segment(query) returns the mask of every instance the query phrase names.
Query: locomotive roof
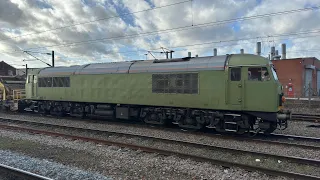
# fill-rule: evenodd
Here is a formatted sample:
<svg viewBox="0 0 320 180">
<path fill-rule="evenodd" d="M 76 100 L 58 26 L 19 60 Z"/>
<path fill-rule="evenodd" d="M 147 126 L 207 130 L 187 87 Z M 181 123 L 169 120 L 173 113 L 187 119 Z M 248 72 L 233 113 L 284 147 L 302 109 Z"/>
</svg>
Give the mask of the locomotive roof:
<svg viewBox="0 0 320 180">
<path fill-rule="evenodd" d="M 40 76 L 66 76 L 76 74 L 88 75 L 91 74 L 102 74 L 125 73 L 137 73 L 156 72 L 160 73 L 173 72 L 182 72 L 189 71 L 187 72 L 206 70 L 224 70 L 226 65 L 231 66 L 254 65 L 269 64 L 268 60 L 260 56 L 247 54 L 243 54 L 239 55 L 238 54 L 234 55 L 212 56 L 204 57 L 184 58 L 170 59 L 156 60 L 134 61 L 122 62 L 100 63 L 81 65 L 66 67 L 62 67 L 46 68 L 42 69 L 39 73 Z"/>
</svg>

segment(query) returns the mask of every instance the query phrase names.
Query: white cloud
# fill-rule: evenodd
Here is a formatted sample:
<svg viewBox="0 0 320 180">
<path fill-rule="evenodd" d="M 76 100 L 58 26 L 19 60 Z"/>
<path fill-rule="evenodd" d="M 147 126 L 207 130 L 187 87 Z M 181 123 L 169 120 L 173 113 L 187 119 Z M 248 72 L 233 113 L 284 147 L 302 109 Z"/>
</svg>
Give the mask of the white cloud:
<svg viewBox="0 0 320 180">
<path fill-rule="evenodd" d="M 222 1 L 200 0 L 193 0 L 193 4 L 189 2 L 152 10 L 104 20 L 42 33 L 47 30 L 98 19 L 116 16 L 122 13 L 127 13 L 141 11 L 155 7 L 181 2 L 183 0 L 149 0 L 149 2 L 140 0 L 106 0 L 87 0 L 83 1 L 75 0 L 62 1 L 52 0 L 9 0 L 0 2 L 0 47 L 1 59 L 13 64 L 23 64 L 22 59 L 30 59 L 31 57 L 21 52 L 19 48 L 40 52 L 48 52 L 55 51 L 57 65 L 68 65 L 110 61 L 118 61 L 136 59 L 144 59 L 146 50 L 158 49 L 162 47 L 175 47 L 251 37 L 255 37 L 316 29 L 320 29 L 318 21 L 320 17 L 319 10 L 282 15 L 217 25 L 210 25 L 203 27 L 198 27 L 199 24 L 261 14 L 284 11 L 318 5 L 319 0 L 285 0 L 280 3 L 276 0 L 262 1 L 258 4 L 256 0 L 226 0 Z M 279 47 L 282 42 L 288 42 L 288 57 L 311 56 L 320 57 L 320 51 L 314 51 L 320 48 L 318 44 L 320 36 L 307 38 L 292 39 L 285 37 L 262 39 L 256 39 L 237 42 L 224 42 L 199 46 L 190 46 L 183 48 L 172 48 L 176 51 L 174 57 L 186 56 L 188 50 L 194 54 L 205 55 L 212 54 L 212 49 L 217 46 L 219 54 L 238 53 L 240 48 L 244 48 L 246 53 L 254 53 L 256 41 L 262 40 L 264 56 L 268 54 L 270 46 L 276 45 L 280 51 Z M 166 29 L 176 29 L 176 31 L 145 36 L 109 40 L 106 38 L 119 37 L 133 34 L 165 30 Z M 33 55 L 51 63 L 50 56 L 37 53 Z M 30 67 L 46 66 L 40 62 L 33 61 L 28 63 Z M 106 40 L 88 43 L 70 44 L 75 42 L 88 41 L 102 38 Z M 153 53 L 158 58 L 164 57 L 164 54 Z M 178 29 L 182 27 L 189 27 L 185 30 Z M 68 44 L 64 46 L 56 46 L 60 44 Z M 44 49 L 38 47 L 50 46 Z M 13 38 L 21 35 L 23 37 Z M 190 27 L 193 23 L 194 27 Z"/>
</svg>

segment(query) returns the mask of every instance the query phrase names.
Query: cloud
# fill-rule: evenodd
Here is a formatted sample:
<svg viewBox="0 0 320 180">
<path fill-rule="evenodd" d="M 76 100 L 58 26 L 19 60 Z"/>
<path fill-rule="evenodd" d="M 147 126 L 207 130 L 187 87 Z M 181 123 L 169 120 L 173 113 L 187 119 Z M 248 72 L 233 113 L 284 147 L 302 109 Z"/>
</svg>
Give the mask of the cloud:
<svg viewBox="0 0 320 180">
<path fill-rule="evenodd" d="M 35 56 L 51 63 L 50 56 L 39 53 L 55 51 L 57 65 L 69 65 L 99 62 L 120 61 L 136 59 L 145 59 L 148 50 L 152 50 L 154 55 L 158 58 L 163 58 L 160 47 L 172 48 L 175 52 L 173 57 L 181 57 L 186 56 L 188 51 L 201 56 L 206 55 L 212 55 L 213 48 L 218 48 L 218 54 L 238 53 L 242 47 L 248 53 L 255 53 L 255 41 L 262 41 L 263 56 L 267 56 L 270 46 L 276 46 L 278 50 L 282 42 L 288 43 L 288 57 L 311 56 L 319 57 L 319 36 L 305 38 L 311 34 L 297 36 L 277 37 L 271 35 L 302 31 L 320 29 L 318 21 L 320 17 L 319 10 L 293 13 L 289 14 L 222 24 L 207 24 L 212 22 L 271 13 L 317 6 L 318 0 L 285 0 L 280 3 L 276 0 L 263 1 L 249 0 L 227 0 L 221 1 L 201 0 L 182 2 L 182 0 L 150 0 L 146 1 L 136 0 L 70 0 L 66 1 L 46 0 L 8 0 L 0 2 L 0 52 L 3 60 L 13 64 L 23 64 L 22 59 L 28 59 L 33 58 L 21 50 L 31 50 Z M 42 67 L 47 66 L 39 61 L 27 62 L 30 67 Z M 250 37 L 258 37 L 250 40 L 223 42 L 223 41 Z M 62 27 L 80 23 L 84 24 L 66 28 Z M 149 8 L 166 6 L 166 7 L 145 11 Z M 98 19 L 104 20 L 89 23 L 84 23 Z M 145 33 L 158 31 L 158 33 L 146 35 Z M 268 35 L 272 37 L 266 38 L 260 38 Z M 168 6 L 166 5 L 177 3 L 176 5 Z M 207 42 L 218 42 L 211 44 Z"/>
</svg>

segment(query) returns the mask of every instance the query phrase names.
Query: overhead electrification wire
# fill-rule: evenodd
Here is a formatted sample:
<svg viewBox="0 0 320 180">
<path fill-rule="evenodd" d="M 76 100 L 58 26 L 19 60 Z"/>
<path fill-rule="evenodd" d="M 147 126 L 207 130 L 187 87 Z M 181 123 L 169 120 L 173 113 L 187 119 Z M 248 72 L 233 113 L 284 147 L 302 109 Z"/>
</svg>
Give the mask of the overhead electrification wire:
<svg viewBox="0 0 320 180">
<path fill-rule="evenodd" d="M 48 32 L 55 31 L 72 27 L 80 25 L 90 24 L 95 22 L 109 20 L 109 19 L 118 18 L 124 16 L 140 13 L 149 11 L 163 8 L 177 5 L 185 3 L 192 1 L 193 0 L 187 0 L 183 1 L 166 5 L 155 7 L 143 10 L 133 12 L 129 13 L 124 13 L 119 15 L 103 18 L 98 19 L 84 22 L 80 23 L 72 24 L 65 26 L 63 26 L 55 28 L 49 29 L 42 31 L 39 32 L 26 34 L 12 37 L 0 40 L 0 42 L 21 37 L 33 35 L 37 35 Z"/>
<path fill-rule="evenodd" d="M 209 42 L 199 43 L 184 45 L 174 46 L 168 47 L 169 49 L 186 48 L 190 47 L 207 45 L 218 44 L 231 42 L 235 42 L 253 40 L 257 38 L 258 37 L 249 37 L 247 38 L 233 39 L 227 40 L 213 41 Z M 314 32 L 315 31 L 301 31 L 299 32 L 295 32 L 284 34 L 279 34 L 263 36 L 260 36 L 260 42 L 269 42 L 268 38 L 271 37 L 275 36 L 279 37 L 283 36 L 294 35 L 298 34 Z M 150 51 L 152 52 L 153 51 L 161 50 L 161 46 L 160 48 L 150 49 L 131 50 L 129 51 L 114 51 L 114 53 L 126 54 L 133 53 L 137 54 L 138 53 Z M 215 46 L 213 47 L 225 47 L 236 46 L 240 46 L 244 44 L 253 44 L 257 42 L 243 42 L 240 44 L 241 43 L 234 44 L 230 44 Z M 299 37 L 295 38 L 294 37 L 290 38 L 276 39 L 272 40 L 277 42 L 282 40 L 293 39 L 299 39 L 303 38 L 314 37 L 314 36 L 301 36 L 303 37 Z M 193 48 L 190 50 L 199 49 L 205 49 L 214 48 L 212 47 L 205 47 L 203 48 Z M 67 58 L 73 58 L 84 57 L 82 56 L 77 56 L 73 57 L 64 57 Z M 185 51 L 183 50 L 174 50 L 177 51 Z M 320 36 L 320 34 L 316 35 L 316 36 Z M 102 59 L 104 58 L 100 58 L 98 59 Z"/>
<path fill-rule="evenodd" d="M 216 21 L 198 24 L 192 25 L 183 26 L 179 27 L 166 29 L 162 30 L 152 31 L 146 32 L 127 35 L 112 37 L 108 37 L 100 38 L 89 40 L 79 41 L 75 42 L 58 44 L 45 46 L 30 48 L 27 50 L 36 49 L 46 48 L 53 47 L 75 46 L 79 45 L 98 42 L 102 41 L 111 40 L 125 39 L 129 38 L 145 36 L 151 35 L 155 35 L 165 33 L 181 31 L 191 29 L 198 27 L 205 27 L 209 26 L 218 25 L 229 23 L 237 21 L 242 21 L 249 20 L 274 16 L 287 14 L 300 12 L 314 10 L 314 9 L 318 9 L 320 6 L 316 6 L 311 8 L 306 8 L 291 10 L 266 14 L 249 16 L 245 17 L 235 18 L 226 20 Z"/>
<path fill-rule="evenodd" d="M 302 34 L 315 33 L 316 33 L 320 32 L 320 30 L 315 30 L 311 31 L 308 31 L 298 32 L 286 34 L 282 34 L 279 36 L 286 36 Z M 175 47 L 169 47 L 172 48 L 177 48 L 182 47 L 193 46 L 200 45 L 198 44 L 194 45 L 190 45 Z M 298 11 L 296 12 L 303 10 L 301 9 L 297 10 L 293 10 L 287 11 L 284 12 L 290 12 L 292 13 L 294 11 Z M 218 42 L 211 42 L 207 43 L 203 43 L 205 44 L 209 44 L 218 43 Z M 266 14 L 264 15 L 256 15 L 255 17 L 267 16 L 266 15 Z M 239 39 L 236 41 L 248 40 L 250 39 Z M 33 49 L 37 49 L 44 48 L 46 47 L 40 47 L 36 48 L 30 48 Z M 270 35 L 272 36 L 268 36 L 271 37 L 276 37 L 280 35 Z M 278 14 L 282 12 L 278 12 L 276 13 L 272 13 L 269 15 L 274 14 Z M 212 23 L 216 23 L 221 22 L 223 21 L 218 21 L 214 22 L 210 22 Z M 308 9 L 310 10 L 315 8 L 304 8 L 304 9 Z M 229 20 L 223 20 L 224 22 L 227 21 L 231 21 Z M 219 43 L 223 42 L 227 42 L 225 41 L 218 41 L 220 42 Z M 203 25 L 203 24 L 198 24 L 197 26 Z M 204 23 L 204 25 L 206 24 L 208 24 L 209 23 Z M 124 52 L 118 52 L 121 53 L 126 53 Z M 254 37 L 254 38 L 258 38 L 259 37 Z M 251 16 L 252 18 L 254 17 L 252 16 Z M 240 20 L 240 18 L 237 19 Z M 303 38 L 305 37 L 300 37 Z M 249 38 L 252 39 L 253 39 L 253 38 Z M 135 51 L 130 51 L 133 52 Z M 317 7 L 319 7 L 318 5 Z M 282 13 L 284 13 L 283 11 Z M 248 18 L 247 16 L 246 18 Z M 243 19 L 242 17 L 241 19 Z M 156 31 L 155 33 L 157 33 Z M 6 53 L 8 53 L 7 51 Z"/>
<path fill-rule="evenodd" d="M 182 48 L 196 46 L 212 44 L 222 43 L 229 42 L 233 42 L 246 41 L 255 39 L 258 37 L 249 37 L 247 38 L 242 38 L 226 40 L 215 41 L 200 43 L 192 44 L 177 46 L 168 47 L 169 49 L 174 48 Z M 298 35 L 303 33 L 306 34 L 311 33 L 313 31 L 305 31 L 301 32 L 292 33 L 284 34 L 279 34 L 271 35 L 261 36 L 258 38 L 265 39 L 266 39 L 270 37 L 277 37 L 293 35 L 298 34 Z M 297 39 L 311 37 L 315 37 L 313 36 L 304 36 L 302 37 L 294 38 L 292 39 Z M 158 49 L 151 49 L 150 51 L 158 50 L 161 48 L 156 48 Z M 263 40 L 265 41 L 260 41 L 263 42 L 268 42 L 268 40 Z M 128 52 L 138 52 L 136 51 L 125 51 Z M 119 53 L 125 53 L 120 51 Z M 320 36 L 320 34 L 316 35 L 319 36 Z M 317 31 L 319 31 L 318 34 L 320 31 L 320 30 Z M 279 40 L 284 40 L 282 39 L 281 39 Z M 291 39 L 290 37 L 289 39 Z M 142 51 L 141 49 L 140 51 Z"/>
<path fill-rule="evenodd" d="M 320 53 L 320 49 L 307 49 L 303 50 L 298 50 L 286 51 L 289 52 L 303 52 L 301 51 L 306 52 L 315 52 Z"/>
<path fill-rule="evenodd" d="M 215 41 L 200 43 L 184 45 L 168 47 L 169 48 L 183 48 L 195 46 L 199 46 L 206 45 L 222 43 L 231 42 L 248 41 L 251 40 L 259 39 L 260 42 L 269 42 L 269 38 L 271 37 L 273 38 L 274 37 L 278 38 L 273 40 L 271 41 L 278 41 L 290 39 L 300 39 L 312 37 L 320 36 L 320 34 L 313 35 L 307 36 L 291 37 L 283 38 L 279 38 L 280 37 L 293 36 L 311 34 L 316 33 L 320 33 L 320 29 L 316 29 L 312 30 L 304 31 L 293 32 L 282 34 L 278 34 L 268 35 L 256 37 L 251 37 L 235 39 L 225 40 Z M 131 53 L 144 52 L 148 51 L 161 50 L 161 48 L 156 48 L 158 49 L 148 49 L 129 51 L 114 51 L 117 53 Z M 21 53 L 18 51 L 14 53 Z M 245 44 L 246 43 L 242 42 L 241 44 Z M 38 53 L 44 53 L 42 52 L 35 52 Z M 5 53 L 10 53 L 8 52 L 2 52 Z M 81 56 L 75 56 L 78 57 L 83 57 Z M 253 42 L 251 43 L 256 43 L 254 42 Z"/>
<path fill-rule="evenodd" d="M 269 38 L 272 37 L 277 37 L 277 39 L 272 40 L 274 41 L 278 41 L 291 39 L 295 40 L 296 39 L 302 39 L 312 37 L 320 36 L 320 34 L 312 35 L 308 36 L 290 37 L 284 38 L 280 38 L 278 37 L 285 36 L 291 36 L 316 33 L 320 33 L 320 29 L 314 29 L 316 30 L 302 31 L 294 32 L 282 34 L 276 34 L 263 36 L 255 37 L 251 37 L 236 39 L 225 40 L 215 41 L 200 43 L 193 44 L 183 45 L 168 47 L 169 48 L 183 48 L 197 46 L 209 45 L 222 43 L 231 42 L 247 41 L 252 40 L 259 39 L 260 42 L 269 42 Z M 141 50 L 123 51 L 114 51 L 114 52 L 123 54 L 128 53 L 134 53 L 150 51 L 161 50 L 161 48 L 153 49 L 140 49 Z M 235 45 L 248 44 L 257 43 L 255 42 L 241 42 L 243 43 L 232 44 Z M 66 57 L 69 58 L 73 58 L 82 57 L 84 56 L 78 56 L 74 57 Z M 17 52 L 13 52 L 10 54 L 18 53 L 22 53 L 19 51 L 15 51 Z M 231 45 L 226 45 L 224 46 L 216 46 L 219 47 L 226 47 Z M 5 51 L 3 52 L 0 51 L 0 53 L 10 53 Z M 37 53 L 46 53 L 44 52 L 34 52 Z"/>
</svg>

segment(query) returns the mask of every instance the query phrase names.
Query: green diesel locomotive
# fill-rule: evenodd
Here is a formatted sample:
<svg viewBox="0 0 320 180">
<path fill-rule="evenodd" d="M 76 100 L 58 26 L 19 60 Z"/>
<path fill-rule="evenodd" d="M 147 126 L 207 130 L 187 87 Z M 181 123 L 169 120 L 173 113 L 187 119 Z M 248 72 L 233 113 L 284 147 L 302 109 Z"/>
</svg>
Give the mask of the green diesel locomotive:
<svg viewBox="0 0 320 180">
<path fill-rule="evenodd" d="M 253 132 L 260 132 L 269 133 L 278 128 L 287 127 L 287 120 L 291 118 L 290 112 L 283 112 L 282 107 L 283 102 L 282 89 L 272 64 L 269 60 L 260 56 L 248 54 L 236 54 L 232 55 L 201 57 L 190 57 L 173 59 L 134 61 L 91 64 L 65 67 L 46 68 L 29 71 L 26 86 L 26 100 L 20 103 L 20 108 L 28 107 L 37 112 L 47 114 L 78 116 L 82 117 L 89 116 L 112 117 L 112 118 L 133 120 L 138 119 L 150 124 L 157 124 L 164 125 L 170 123 L 176 124 L 182 128 L 200 129 L 205 128 L 212 128 L 220 132 L 234 132 L 238 133 Z"/>
</svg>

